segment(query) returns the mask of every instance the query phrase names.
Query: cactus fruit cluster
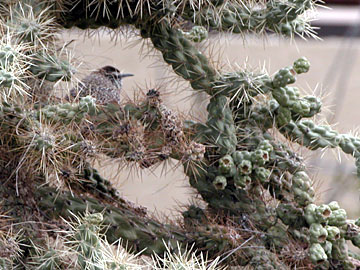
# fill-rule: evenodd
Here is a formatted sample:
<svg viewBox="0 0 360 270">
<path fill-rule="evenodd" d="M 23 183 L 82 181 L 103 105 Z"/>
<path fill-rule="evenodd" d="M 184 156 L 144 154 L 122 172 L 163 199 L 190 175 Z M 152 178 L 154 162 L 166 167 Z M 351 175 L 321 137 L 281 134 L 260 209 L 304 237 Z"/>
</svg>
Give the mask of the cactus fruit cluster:
<svg viewBox="0 0 360 270">
<path fill-rule="evenodd" d="M 304 96 L 294 84 L 298 75 L 309 71 L 310 65 L 304 56 L 271 76 L 264 71 L 256 72 L 245 70 L 224 71 L 214 65 L 201 46 L 210 31 L 214 35 L 220 32 L 239 34 L 272 32 L 286 37 L 315 35 L 308 22 L 308 14 L 317 6 L 313 0 L 288 0 L 254 1 L 220 0 L 134 1 L 84 0 L 20 1 L 4 0 L 0 5 L 0 259 L 0 269 L 35 269 L 39 270 L 70 269 L 139 269 L 143 267 L 133 256 L 115 247 L 122 245 L 129 251 L 155 257 L 155 262 L 149 265 L 152 269 L 220 269 L 224 266 L 237 266 L 249 269 L 359 269 L 360 253 L 348 249 L 349 243 L 360 249 L 360 219 L 350 220 L 337 202 L 318 204 L 313 185 L 300 156 L 292 150 L 291 143 L 297 143 L 312 150 L 337 147 L 354 158 L 360 175 L 360 138 L 339 133 L 328 126 L 315 124 L 313 117 L 321 111 L 322 102 L 315 96 Z M 207 120 L 203 122 L 179 115 L 163 103 L 160 89 L 149 89 L 138 101 L 125 101 L 120 104 L 97 104 L 93 97 L 87 96 L 75 102 L 67 102 L 54 91 L 59 82 L 75 82 L 76 64 L 56 33 L 73 27 L 88 29 L 129 27 L 156 50 L 179 78 L 188 82 L 191 89 L 208 94 Z M 106 155 L 124 164 L 136 164 L 138 169 L 150 168 L 170 158 L 180 161 L 191 186 L 204 202 L 202 207 L 192 204 L 182 212 L 183 220 L 166 224 L 147 214 L 145 209 L 134 205 L 119 196 L 117 190 L 92 167 L 93 161 Z M 288 142 L 278 140 L 274 131 L 280 132 Z"/>
</svg>

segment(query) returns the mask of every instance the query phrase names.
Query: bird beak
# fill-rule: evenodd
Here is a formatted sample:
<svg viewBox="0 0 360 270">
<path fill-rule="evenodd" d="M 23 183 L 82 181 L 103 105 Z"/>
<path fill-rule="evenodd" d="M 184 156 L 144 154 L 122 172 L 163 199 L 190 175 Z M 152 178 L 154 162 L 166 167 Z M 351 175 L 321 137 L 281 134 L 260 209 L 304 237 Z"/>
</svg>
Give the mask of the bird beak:
<svg viewBox="0 0 360 270">
<path fill-rule="evenodd" d="M 122 78 L 134 76 L 134 74 L 124 73 L 119 75 L 121 76 L 120 77 Z"/>
</svg>

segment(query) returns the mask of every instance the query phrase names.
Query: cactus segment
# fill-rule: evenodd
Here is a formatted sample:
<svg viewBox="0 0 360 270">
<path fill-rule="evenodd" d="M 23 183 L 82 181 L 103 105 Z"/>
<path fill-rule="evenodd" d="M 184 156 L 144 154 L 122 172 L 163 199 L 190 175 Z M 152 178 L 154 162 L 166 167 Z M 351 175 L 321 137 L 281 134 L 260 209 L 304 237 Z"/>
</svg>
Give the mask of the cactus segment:
<svg viewBox="0 0 360 270">
<path fill-rule="evenodd" d="M 234 178 L 234 184 L 237 189 L 248 189 L 250 187 L 251 181 L 251 177 L 247 175 L 245 175 L 237 174 Z"/>
<path fill-rule="evenodd" d="M 315 244 L 312 244 L 309 251 L 310 255 L 310 257 L 311 261 L 315 264 L 320 264 L 326 262 L 328 258 L 322 246 L 318 243 L 313 243 Z"/>
<path fill-rule="evenodd" d="M 54 55 L 42 54 L 38 54 L 34 59 L 30 68 L 30 70 L 33 74 L 41 79 L 47 80 L 51 82 L 56 82 L 62 80 L 66 80 L 64 81 L 70 80 L 72 76 L 75 72 L 75 70 L 68 61 L 59 59 Z"/>
<path fill-rule="evenodd" d="M 357 167 L 360 173 L 360 143 L 358 138 L 337 132 L 327 125 L 318 125 L 309 118 L 319 113 L 322 105 L 319 97 L 301 95 L 301 90 L 294 86 L 298 75 L 309 71 L 310 63 L 305 57 L 298 59 L 290 66 L 282 68 L 271 77 L 266 71 L 224 70 L 202 51 L 203 40 L 216 35 L 216 30 L 236 33 L 272 31 L 285 36 L 312 34 L 306 15 L 316 4 L 309 0 L 283 0 L 244 2 L 231 0 L 181 1 L 47 1 L 27 0 L 23 1 L 3 1 L 0 6 L 0 88 L 1 92 L 0 115 L 0 164 L 2 176 L 0 195 L 0 268 L 59 269 L 135 269 L 118 263 L 115 257 L 108 257 L 114 246 L 105 241 L 119 243 L 120 237 L 136 252 L 159 256 L 159 263 L 152 268 L 186 268 L 183 264 L 168 266 L 167 260 L 180 255 L 184 249 L 178 242 L 191 246 L 200 251 L 206 251 L 210 259 L 221 258 L 220 263 L 259 269 L 354 269 L 360 262 L 353 253 L 348 252 L 347 240 L 360 247 L 360 220 L 348 220 L 346 212 L 337 203 L 315 204 L 315 191 L 302 159 L 290 146 L 276 137 L 276 128 L 289 140 L 311 149 L 338 147 L 355 158 Z M 157 50 L 176 75 L 194 90 L 209 95 L 207 121 L 197 122 L 180 116 L 163 104 L 158 89 L 151 89 L 138 101 L 127 101 L 122 104 L 97 104 L 93 96 L 82 97 L 78 102 L 66 103 L 58 96 L 49 93 L 74 79 L 74 60 L 63 57 L 58 48 L 66 48 L 56 37 L 57 32 L 72 25 L 85 29 L 132 27 L 141 38 L 148 39 L 148 45 Z M 143 208 L 137 208 L 121 198 L 115 188 L 90 165 L 100 154 L 122 164 L 136 164 L 138 169 L 152 168 L 166 160 L 175 159 L 182 165 L 192 187 L 204 205 L 187 207 L 179 224 L 166 224 L 148 216 Z M 13 238 L 12 228 L 22 233 L 21 240 Z M 63 249 L 57 249 L 56 241 L 61 238 Z M 11 217 L 11 222 L 1 220 L 6 214 Z M 76 218 L 76 224 L 62 220 Z M 21 232 L 18 223 L 24 228 Z"/>
<path fill-rule="evenodd" d="M 72 122 L 76 122 L 78 123 L 85 118 L 86 115 L 94 115 L 96 111 L 96 103 L 95 105 L 96 100 L 90 96 L 80 98 L 80 102 L 75 104 L 67 103 L 55 105 L 48 105 L 44 107 L 41 111 L 37 111 L 37 118 L 40 119 L 44 117 L 47 120 L 51 122 L 62 122 L 68 124 Z"/>
<path fill-rule="evenodd" d="M 310 242 L 313 243 L 325 243 L 326 240 L 328 236 L 328 232 L 321 224 L 317 223 L 312 223 L 310 226 L 309 230 L 310 234 Z"/>
<path fill-rule="evenodd" d="M 227 180 L 225 176 L 218 176 L 214 179 L 213 183 L 213 187 L 214 185 L 215 189 L 220 190 L 224 190 L 226 188 L 227 184 Z"/>
<path fill-rule="evenodd" d="M 240 33 L 249 32 L 261 33 L 267 30 L 286 36 L 293 36 L 296 34 L 302 35 L 307 34 L 312 31 L 310 27 L 306 23 L 299 15 L 303 14 L 306 10 L 314 8 L 312 1 L 307 1 L 303 2 L 295 1 L 280 2 L 280 1 L 269 3 L 254 7 L 245 3 L 231 2 L 233 1 L 225 2 L 224 4 L 210 5 L 200 11 L 189 8 L 184 9 L 184 17 L 195 22 L 197 24 L 207 26 L 222 32 Z"/>
<path fill-rule="evenodd" d="M 190 41 L 178 30 L 171 28 L 165 21 L 157 24 L 148 32 L 151 33 L 151 40 L 155 48 L 162 52 L 164 61 L 171 65 L 175 73 L 180 76 L 189 81 L 194 90 L 201 90 L 205 91 L 209 94 L 213 92 L 212 86 L 216 78 L 216 72 L 210 65 L 206 57 L 192 45 Z"/>
<path fill-rule="evenodd" d="M 227 155 L 223 157 L 219 160 L 219 173 L 225 175 L 234 176 L 236 172 L 236 168 L 232 158 L 230 155 Z"/>
<path fill-rule="evenodd" d="M 259 167 L 255 168 L 255 175 L 258 180 L 262 183 L 264 183 L 269 181 L 270 174 L 271 174 L 270 170 L 267 169 L 262 167 Z"/>
<path fill-rule="evenodd" d="M 237 140 L 235 132 L 235 127 L 231 111 L 227 103 L 227 98 L 224 96 L 214 96 L 211 100 L 207 108 L 208 113 L 209 112 L 207 124 L 207 128 L 205 132 L 206 136 L 208 137 L 209 141 L 218 146 L 220 154 L 229 154 L 233 153 L 236 149 Z"/>
<path fill-rule="evenodd" d="M 294 72 L 291 66 L 286 68 L 280 69 L 275 75 L 272 83 L 275 88 L 278 88 L 285 87 L 290 84 L 294 83 L 296 80 Z"/>
<path fill-rule="evenodd" d="M 310 68 L 310 64 L 308 60 L 304 57 L 302 57 L 298 59 L 293 63 L 293 67 L 294 71 L 298 74 L 306 73 L 308 72 Z"/>
<path fill-rule="evenodd" d="M 195 26 L 188 32 L 183 32 L 183 35 L 190 40 L 196 43 L 199 43 L 205 40 L 208 36 L 208 32 L 205 27 L 201 26 Z"/>
</svg>

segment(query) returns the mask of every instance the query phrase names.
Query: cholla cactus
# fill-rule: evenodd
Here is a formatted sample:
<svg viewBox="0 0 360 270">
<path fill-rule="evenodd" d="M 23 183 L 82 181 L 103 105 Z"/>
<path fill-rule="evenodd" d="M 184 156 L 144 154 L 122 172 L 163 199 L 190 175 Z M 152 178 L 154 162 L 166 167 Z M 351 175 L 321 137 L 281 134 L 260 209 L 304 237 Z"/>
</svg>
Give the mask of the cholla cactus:
<svg viewBox="0 0 360 270">
<path fill-rule="evenodd" d="M 302 96 L 298 88 L 291 86 L 299 75 L 309 71 L 310 63 L 303 57 L 271 76 L 264 71 L 258 73 L 246 70 L 224 71 L 216 67 L 200 48 L 209 31 L 226 32 L 236 34 L 273 32 L 288 37 L 296 35 L 314 37 L 307 13 L 316 7 L 313 0 L 239 1 L 235 0 L 121 1 L 94 0 L 8 1 L 1 2 L 0 41 L 0 166 L 1 170 L 0 193 L 2 212 L 8 217 L 0 222 L 0 269 L 26 268 L 33 269 L 140 269 L 139 262 L 125 264 L 112 249 L 123 244 L 132 251 L 157 258 L 152 269 L 214 269 L 229 265 L 258 269 L 356 269 L 360 264 L 359 255 L 348 250 L 348 240 L 360 249 L 360 221 L 347 219 L 346 211 L 336 203 L 317 204 L 313 183 L 299 157 L 288 145 L 295 142 L 312 150 L 338 147 L 355 158 L 356 165 L 360 168 L 360 140 L 353 136 L 339 133 L 325 125 L 318 125 L 311 119 L 321 111 L 321 100 L 314 96 Z M 58 82 L 75 80 L 74 75 L 76 64 L 55 32 L 72 27 L 85 29 L 129 27 L 158 51 L 176 75 L 189 82 L 192 89 L 209 95 L 206 122 L 196 122 L 169 109 L 162 100 L 160 89 L 151 89 L 137 101 L 100 105 L 90 95 L 73 103 L 63 102 L 53 89 Z M 123 164 L 138 164 L 137 169 L 150 168 L 170 158 L 180 161 L 190 184 L 206 203 L 205 209 L 191 204 L 183 214 L 183 221 L 166 225 L 148 215 L 143 208 L 137 207 L 120 197 L 110 181 L 103 178 L 91 165 L 91 160 L 104 155 L 116 159 Z M 280 131 L 290 143 L 284 144 L 272 136 L 271 129 Z M 213 263 L 209 265 L 196 257 L 204 251 Z M 76 216 L 77 224 L 63 222 Z M 186 246 L 194 248 L 187 254 Z"/>
</svg>

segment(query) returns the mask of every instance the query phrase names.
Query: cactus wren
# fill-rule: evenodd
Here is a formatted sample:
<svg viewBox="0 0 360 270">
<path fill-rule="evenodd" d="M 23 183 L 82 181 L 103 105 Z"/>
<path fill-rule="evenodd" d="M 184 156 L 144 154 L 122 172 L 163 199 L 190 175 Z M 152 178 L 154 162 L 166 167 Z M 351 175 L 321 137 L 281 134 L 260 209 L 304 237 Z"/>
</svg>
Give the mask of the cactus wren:
<svg viewBox="0 0 360 270">
<path fill-rule="evenodd" d="M 91 73 L 82 80 L 77 87 L 70 90 L 70 97 L 66 97 L 67 100 L 73 100 L 80 97 L 84 97 L 90 95 L 96 99 L 96 103 L 101 105 L 105 105 L 109 103 L 120 103 L 120 94 L 122 87 L 122 78 L 133 76 L 133 74 L 123 74 L 117 69 L 111 66 L 105 66 Z"/>
</svg>

